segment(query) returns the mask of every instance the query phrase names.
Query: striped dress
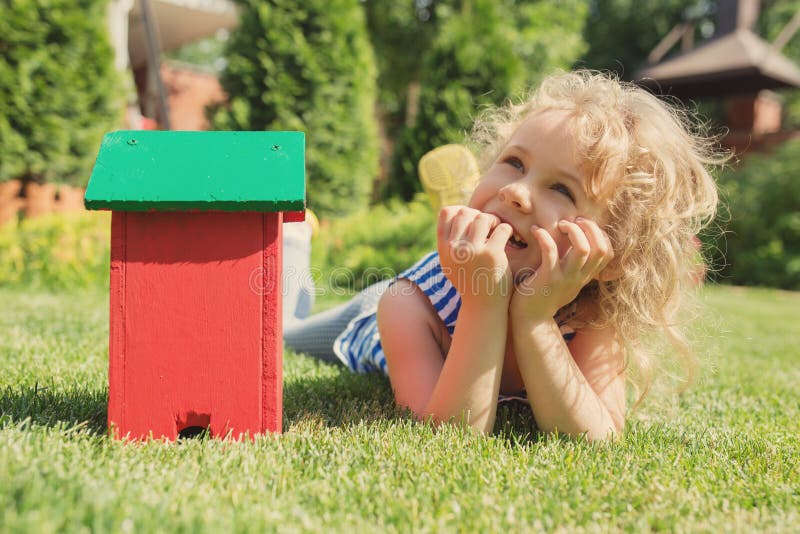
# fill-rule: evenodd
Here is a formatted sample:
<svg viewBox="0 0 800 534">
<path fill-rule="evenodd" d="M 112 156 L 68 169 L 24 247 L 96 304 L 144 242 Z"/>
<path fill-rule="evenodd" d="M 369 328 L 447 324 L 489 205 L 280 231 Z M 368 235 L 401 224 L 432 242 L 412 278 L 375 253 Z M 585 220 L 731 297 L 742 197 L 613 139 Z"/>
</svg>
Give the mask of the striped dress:
<svg viewBox="0 0 800 534">
<path fill-rule="evenodd" d="M 377 321 L 377 303 L 379 299 L 375 299 L 375 305 L 360 314 L 351 320 L 345 330 L 336 338 L 333 348 L 335 354 L 346 366 L 358 373 L 374 372 L 378 371 L 388 374 L 386 360 L 379 336 Z M 456 289 L 443 273 L 437 252 L 431 252 L 408 269 L 400 273 L 395 279 L 407 279 L 416 284 L 423 293 L 427 296 L 449 333 L 453 334 L 461 304 L 461 299 Z M 558 321 L 565 340 L 570 341 L 576 332 L 563 324 L 569 318 L 569 314 L 562 314 L 563 308 L 558 317 L 565 317 L 563 321 Z M 392 286 L 387 285 L 385 291 Z"/>
</svg>

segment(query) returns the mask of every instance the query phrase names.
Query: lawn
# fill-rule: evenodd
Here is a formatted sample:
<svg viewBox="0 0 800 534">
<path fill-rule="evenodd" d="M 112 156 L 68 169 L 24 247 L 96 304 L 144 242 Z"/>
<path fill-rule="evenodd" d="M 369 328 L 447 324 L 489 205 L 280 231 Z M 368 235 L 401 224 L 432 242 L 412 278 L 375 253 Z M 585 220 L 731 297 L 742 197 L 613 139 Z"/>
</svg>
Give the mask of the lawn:
<svg viewBox="0 0 800 534">
<path fill-rule="evenodd" d="M 60 294 L 20 289 L 0 290 L 0 532 L 297 531 L 310 530 L 369 531 L 492 531 L 545 530 L 796 531 L 800 522 L 800 366 L 800 294 L 767 290 L 709 287 L 702 294 L 709 311 L 699 328 L 710 359 L 698 385 L 678 397 L 654 393 L 632 417 L 623 438 L 611 444 L 593 444 L 530 433 L 530 413 L 520 405 L 502 409 L 495 434 L 486 438 L 451 426 L 435 430 L 394 411 L 387 379 L 377 376 L 360 376 L 287 352 L 285 359 L 284 434 L 241 443 L 205 439 L 127 444 L 106 438 L 107 366 L 107 294 L 93 290 Z"/>
</svg>

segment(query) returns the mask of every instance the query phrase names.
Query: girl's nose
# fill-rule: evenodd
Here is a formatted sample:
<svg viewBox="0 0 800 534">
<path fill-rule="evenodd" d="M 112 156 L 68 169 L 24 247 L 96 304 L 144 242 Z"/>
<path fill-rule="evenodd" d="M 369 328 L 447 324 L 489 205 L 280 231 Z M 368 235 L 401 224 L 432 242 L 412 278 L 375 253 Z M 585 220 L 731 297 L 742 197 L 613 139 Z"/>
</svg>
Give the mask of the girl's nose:
<svg viewBox="0 0 800 534">
<path fill-rule="evenodd" d="M 531 208 L 531 201 L 530 196 L 526 188 L 522 184 L 516 183 L 512 183 L 501 188 L 498 193 L 499 200 L 504 203 L 526 213 L 530 212 Z"/>
</svg>

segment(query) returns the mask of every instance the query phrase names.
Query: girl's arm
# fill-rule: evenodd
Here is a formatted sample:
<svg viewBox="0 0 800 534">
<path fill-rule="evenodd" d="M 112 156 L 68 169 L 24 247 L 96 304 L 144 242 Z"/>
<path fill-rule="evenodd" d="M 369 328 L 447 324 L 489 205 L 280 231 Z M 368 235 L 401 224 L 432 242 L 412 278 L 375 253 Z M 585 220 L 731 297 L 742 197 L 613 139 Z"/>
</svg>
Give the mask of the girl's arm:
<svg viewBox="0 0 800 534">
<path fill-rule="evenodd" d="M 378 325 L 397 404 L 408 407 L 420 418 L 432 417 L 437 422 L 453 420 L 484 432 L 490 432 L 493 426 L 505 351 L 510 294 L 510 273 L 504 247 L 513 230 L 494 217 L 466 207 L 447 207 L 442 209 L 437 230 L 438 251 L 443 272 L 461 295 L 461 307 L 453 337 L 445 358 L 441 343 L 437 343 L 436 332 L 440 320 L 427 299 L 413 283 L 401 280 L 380 301 L 378 312 Z"/>
<path fill-rule="evenodd" d="M 611 329 L 584 329 L 578 332 L 568 348 L 555 321 L 530 322 L 523 319 L 511 323 L 514 349 L 537 425 L 544 432 L 556 431 L 573 436 L 584 435 L 591 440 L 608 438 L 622 430 L 625 419 L 625 386 L 623 372 L 623 352 Z"/>
<path fill-rule="evenodd" d="M 378 310 L 378 325 L 394 394 L 398 405 L 407 407 L 421 419 L 433 418 L 436 422 L 452 421 L 464 424 L 483 432 L 491 432 L 494 424 L 501 372 L 504 358 L 508 317 L 506 304 L 481 306 L 477 301 L 463 301 L 455 331 L 445 358 L 442 349 L 443 335 L 439 319 L 426 296 L 409 280 L 399 280 L 393 287 L 399 285 L 398 290 L 387 292 L 381 299 Z"/>
<path fill-rule="evenodd" d="M 562 220 L 558 229 L 569 237 L 571 248 L 563 258 L 559 256 L 558 247 L 548 232 L 539 228 L 533 229 L 541 254 L 541 264 L 534 275 L 525 280 L 515 289 L 510 308 L 512 339 L 517 360 L 538 427 L 544 431 L 558 431 L 574 436 L 584 434 L 590 439 L 605 439 L 623 428 L 625 412 L 623 366 L 623 350 L 612 329 L 584 329 L 577 333 L 568 348 L 553 317 L 559 308 L 573 300 L 584 286 L 593 279 L 602 277 L 604 269 L 614 256 L 609 239 L 594 221 L 579 218 L 574 222 Z"/>
</svg>

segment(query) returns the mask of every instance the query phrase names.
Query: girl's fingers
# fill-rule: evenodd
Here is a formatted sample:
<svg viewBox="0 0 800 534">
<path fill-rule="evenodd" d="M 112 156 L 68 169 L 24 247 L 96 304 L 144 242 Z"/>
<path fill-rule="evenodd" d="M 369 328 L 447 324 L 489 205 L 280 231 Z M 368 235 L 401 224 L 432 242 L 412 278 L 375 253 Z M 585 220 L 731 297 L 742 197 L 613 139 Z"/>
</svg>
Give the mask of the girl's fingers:
<svg viewBox="0 0 800 534">
<path fill-rule="evenodd" d="M 560 230 L 568 236 L 572 247 L 563 259 L 564 270 L 566 274 L 573 275 L 581 270 L 587 263 L 590 257 L 592 250 L 589 240 L 582 227 L 572 222 L 565 220 L 561 220 L 558 225 Z"/>
<path fill-rule="evenodd" d="M 445 240 L 449 238 L 453 220 L 457 216 L 458 210 L 451 206 L 447 206 L 442 208 L 439 213 L 439 218 L 437 228 L 437 237 L 441 240 Z"/>
<path fill-rule="evenodd" d="M 593 221 L 587 219 L 579 218 L 575 221 L 583 229 L 584 233 L 590 244 L 591 254 L 586 266 L 592 270 L 591 276 L 594 276 L 607 265 L 614 257 L 613 247 L 607 234 Z"/>
<path fill-rule="evenodd" d="M 452 221 L 448 238 L 451 243 L 455 243 L 463 240 L 467 237 L 465 235 L 468 228 L 475 218 L 476 214 L 476 211 L 469 208 L 460 207 Z"/>
<path fill-rule="evenodd" d="M 541 263 L 537 272 L 543 276 L 547 276 L 557 268 L 559 260 L 558 249 L 557 244 L 546 230 L 537 226 L 532 226 L 532 232 L 539 245 L 541 253 Z"/>
<path fill-rule="evenodd" d="M 473 219 L 466 232 L 465 238 L 473 242 L 482 244 L 486 242 L 488 236 L 491 230 L 499 221 L 495 216 L 488 214 L 480 213 Z"/>
<path fill-rule="evenodd" d="M 495 248 L 503 250 L 513 233 L 513 227 L 506 223 L 501 223 L 495 227 L 490 236 L 486 244 L 491 248 Z"/>
</svg>

